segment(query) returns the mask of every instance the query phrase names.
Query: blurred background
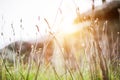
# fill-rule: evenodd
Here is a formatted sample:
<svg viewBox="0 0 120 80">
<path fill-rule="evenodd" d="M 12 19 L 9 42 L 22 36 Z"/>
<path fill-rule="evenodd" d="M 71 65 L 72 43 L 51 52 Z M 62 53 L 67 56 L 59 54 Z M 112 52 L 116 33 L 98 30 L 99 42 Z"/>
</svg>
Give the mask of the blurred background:
<svg viewBox="0 0 120 80">
<path fill-rule="evenodd" d="M 59 31 L 62 26 L 70 25 L 72 24 L 74 20 L 77 15 L 76 14 L 76 8 L 79 8 L 80 13 L 82 13 L 92 8 L 92 5 L 93 1 L 91 0 L 50 0 L 52 1 L 46 0 L 43 1 L 39 0 L 0 0 L 0 33 L 4 35 L 4 37 L 0 35 L 0 48 L 4 47 L 5 45 L 17 40 L 32 40 L 36 39 L 36 35 L 37 37 L 38 38 L 45 37 L 48 29 L 47 28 L 48 26 L 44 20 L 44 18 L 47 19 L 47 20 L 52 28 L 53 31 L 55 32 Z M 94 4 L 95 6 L 102 5 L 102 0 L 94 0 Z M 40 28 L 40 32 L 38 34 L 37 32 L 36 25 Z M 67 28 L 63 28 L 67 31 L 68 26 Z M 108 2 L 111 0 L 105 0 Z M 15 34 L 15 35 L 12 34 L 16 33 Z M 14 28 L 11 28 L 12 27 Z"/>
</svg>

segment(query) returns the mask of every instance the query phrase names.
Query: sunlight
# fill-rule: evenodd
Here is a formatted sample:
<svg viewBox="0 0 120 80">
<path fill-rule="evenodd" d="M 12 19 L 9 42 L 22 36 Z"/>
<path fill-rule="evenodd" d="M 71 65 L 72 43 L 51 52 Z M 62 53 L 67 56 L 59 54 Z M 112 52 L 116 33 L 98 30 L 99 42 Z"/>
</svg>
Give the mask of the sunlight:
<svg viewBox="0 0 120 80">
<path fill-rule="evenodd" d="M 91 23 L 92 22 L 86 21 L 85 22 L 77 24 L 69 24 L 71 23 L 67 24 L 66 23 L 62 25 L 64 26 L 60 27 L 62 28 L 61 31 L 62 31 L 61 34 L 66 35 L 70 35 L 78 32 L 84 28 L 89 26 Z"/>
<path fill-rule="evenodd" d="M 98 80 L 96 79 L 103 80 L 119 80 L 120 76 L 119 77 L 120 71 L 120 57 L 119 53 L 120 49 L 119 50 L 120 44 L 120 37 L 119 16 L 116 11 L 120 6 L 120 1 L 108 0 L 0 0 L 0 80 L 4 80 L 8 79 L 13 80 L 34 80 L 58 80 L 56 79 L 63 80 Z M 93 10 L 93 2 L 95 6 Z M 112 1 L 109 3 L 106 1 Z"/>
<path fill-rule="evenodd" d="M 64 1 L 62 5 L 61 6 L 62 16 L 61 20 L 62 18 L 60 25 L 59 24 L 60 30 L 60 32 L 67 35 L 68 34 L 73 34 L 74 33 L 83 27 L 85 26 L 80 25 L 82 26 L 75 25 L 73 22 L 74 20 L 77 16 L 76 12 L 76 8 L 80 7 L 78 8 L 80 8 L 80 13 L 79 11 L 80 14 L 86 11 L 91 8 L 91 1 L 87 0 L 89 1 L 85 0 L 86 1 L 78 0 L 73 0 L 69 1 Z"/>
<path fill-rule="evenodd" d="M 48 28 L 48 24 L 43 20 L 46 19 L 49 24 L 50 28 L 51 26 L 51 31 L 54 32 L 72 33 L 76 31 L 78 28 L 75 27 L 77 26 L 73 24 L 73 22 L 77 15 L 76 14 L 76 8 L 79 7 L 80 9 L 80 13 L 84 12 L 89 9 L 91 8 L 91 0 L 43 0 L 45 1 L 37 0 L 1 0 L 0 3 L 0 14 L 1 18 L 4 17 L 2 18 L 4 19 L 0 19 L 1 24 L 0 25 L 1 26 L 0 29 L 1 30 L 0 32 L 3 32 L 4 34 L 5 40 L 1 39 L 0 42 L 2 42 L 1 44 L 5 43 L 10 42 L 9 40 L 11 37 L 11 41 L 22 39 L 23 40 L 36 39 L 36 37 L 39 38 L 44 39 L 44 36 L 47 36 L 50 30 Z M 14 36 L 10 25 L 13 24 L 13 27 L 16 35 Z M 38 32 L 36 28 L 36 24 L 37 25 L 40 31 Z M 21 30 L 20 26 L 22 24 L 23 29 L 25 30 Z M 22 18 L 22 22 L 21 24 L 20 21 Z M 37 18 L 39 17 L 40 19 Z M 60 31 L 61 30 L 63 31 Z"/>
</svg>

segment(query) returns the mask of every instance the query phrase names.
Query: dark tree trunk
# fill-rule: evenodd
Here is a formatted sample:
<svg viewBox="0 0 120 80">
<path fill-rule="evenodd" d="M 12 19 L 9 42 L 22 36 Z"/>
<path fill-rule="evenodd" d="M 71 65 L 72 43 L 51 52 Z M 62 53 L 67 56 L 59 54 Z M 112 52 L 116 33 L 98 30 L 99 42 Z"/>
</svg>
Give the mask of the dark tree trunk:
<svg viewBox="0 0 120 80">
<path fill-rule="evenodd" d="M 106 1 L 107 0 L 102 0 L 102 3 L 105 3 Z"/>
<path fill-rule="evenodd" d="M 93 11 L 95 7 L 94 4 L 94 0 L 92 0 L 92 9 Z"/>
</svg>

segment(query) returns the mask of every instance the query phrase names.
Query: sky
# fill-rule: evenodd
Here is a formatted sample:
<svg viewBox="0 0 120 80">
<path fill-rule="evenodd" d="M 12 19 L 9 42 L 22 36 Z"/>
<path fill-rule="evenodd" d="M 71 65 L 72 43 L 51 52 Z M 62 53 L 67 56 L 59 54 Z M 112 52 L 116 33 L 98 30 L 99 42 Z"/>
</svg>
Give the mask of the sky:
<svg viewBox="0 0 120 80">
<path fill-rule="evenodd" d="M 39 37 L 39 38 L 43 39 L 44 36 L 47 36 L 49 29 L 47 24 L 45 20 L 46 19 L 49 24 L 52 28 L 52 32 L 59 31 L 62 23 L 62 26 L 69 26 L 64 24 L 68 24 L 71 25 L 73 20 L 76 16 L 76 7 L 79 7 L 81 13 L 86 11 L 91 8 L 92 0 L 0 0 L 0 33 L 1 34 L 3 33 L 2 37 L 0 34 L 0 48 L 2 48 L 4 45 L 20 39 L 25 40 L 35 39 Z M 101 0 L 95 0 L 95 5 L 102 5 Z M 39 27 L 39 31 L 38 29 Z M 14 34 L 15 32 L 15 36 Z"/>
</svg>

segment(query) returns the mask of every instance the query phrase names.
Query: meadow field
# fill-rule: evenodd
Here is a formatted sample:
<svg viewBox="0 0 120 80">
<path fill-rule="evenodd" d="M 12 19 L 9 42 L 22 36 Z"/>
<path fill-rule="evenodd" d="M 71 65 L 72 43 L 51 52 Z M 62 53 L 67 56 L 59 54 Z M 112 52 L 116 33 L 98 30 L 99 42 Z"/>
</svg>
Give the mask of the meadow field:
<svg viewBox="0 0 120 80">
<path fill-rule="evenodd" d="M 120 44 L 120 33 L 116 31 L 119 29 L 117 29 L 118 24 L 116 23 L 115 23 L 117 26 L 113 27 L 114 24 L 112 24 L 108 21 L 103 21 L 95 20 L 93 21 L 91 20 L 89 25 L 86 26 L 74 33 L 65 35 L 60 35 L 62 36 L 54 34 L 51 33 L 52 39 L 54 41 L 53 54 L 51 58 L 53 58 L 46 63 L 45 61 L 41 62 L 45 58 L 42 56 L 38 62 L 38 65 L 30 56 L 28 63 L 25 64 L 19 61 L 20 58 L 22 59 L 21 57 L 17 57 L 13 63 L 9 63 L 9 61 L 5 61 L 2 55 L 1 56 L 0 61 L 1 67 L 0 71 L 2 80 L 119 80 L 120 78 L 120 53 L 119 55 L 120 49 L 119 50 Z M 44 50 L 46 50 L 46 47 L 43 47 L 43 53 L 41 53 L 41 55 L 44 54 Z M 31 55 L 35 53 L 31 51 Z M 47 44 L 44 45 L 47 46 Z"/>
<path fill-rule="evenodd" d="M 89 0 L 89 2 L 92 9 L 89 11 L 83 14 L 80 13 L 76 3 L 81 3 L 81 9 L 88 9 L 85 7 L 83 7 L 82 2 L 75 0 L 71 1 L 71 3 L 67 4 L 69 1 L 64 2 L 63 0 L 59 1 L 59 0 L 56 3 L 57 8 L 52 5 L 53 3 L 48 4 L 43 1 L 44 5 L 42 5 L 42 2 L 34 1 L 34 5 L 31 5 L 32 1 L 28 4 L 28 8 L 26 6 L 26 3 L 24 3 L 24 7 L 21 7 L 21 5 L 24 1 L 20 3 L 18 1 L 19 6 L 12 2 L 10 3 L 15 5 L 11 7 L 12 16 L 15 16 L 14 9 L 12 13 L 12 9 L 14 6 L 18 7 L 15 12 L 17 12 L 21 15 L 20 11 L 24 13 L 23 17 L 19 18 L 16 13 L 17 18 L 12 21 L 8 22 L 6 16 L 2 15 L 0 22 L 0 60 L 0 80 L 120 80 L 120 13 L 118 8 L 120 3 L 120 1 L 116 0 L 114 5 L 114 1 L 103 6 L 106 1 L 107 4 L 107 0 L 101 0 L 104 4 L 97 8 L 93 5 L 94 1 L 98 4 L 96 0 Z M 42 14 L 42 19 L 39 15 L 37 20 L 34 20 L 33 15 Z M 26 39 L 30 36 L 32 36 L 34 40 L 25 41 L 22 39 Z M 2 43 L 5 43 L 7 40 L 9 43 L 8 45 L 2 46 Z M 30 9 L 30 11 L 23 10 L 25 6 L 25 10 L 26 9 Z M 50 12 L 56 13 L 56 15 L 49 13 Z M 73 14 L 76 14 L 76 18 L 73 16 Z M 55 9 L 55 11 L 52 11 L 52 8 Z M 4 5 L 6 9 L 6 2 Z M 38 10 L 40 6 L 41 11 Z M 32 16 L 31 20 L 28 19 Z M 8 10 L 9 15 L 10 10 Z M 55 16 L 55 19 L 52 18 Z M 69 5 L 66 7 L 64 6 Z M 28 16 L 26 15 L 31 14 Z M 59 2 L 59 7 L 58 5 Z M 35 6 L 35 11 L 34 7 Z M 53 25 L 52 23 L 53 20 Z"/>
</svg>

